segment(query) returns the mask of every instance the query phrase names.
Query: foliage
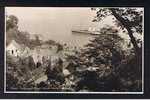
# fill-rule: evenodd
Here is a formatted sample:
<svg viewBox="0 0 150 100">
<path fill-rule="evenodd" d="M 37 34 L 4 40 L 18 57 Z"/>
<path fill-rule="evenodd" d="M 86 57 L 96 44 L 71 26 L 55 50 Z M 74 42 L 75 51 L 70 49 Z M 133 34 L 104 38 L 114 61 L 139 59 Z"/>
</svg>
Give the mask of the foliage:
<svg viewBox="0 0 150 100">
<path fill-rule="evenodd" d="M 139 8 L 99 8 L 96 14 L 98 15 L 94 17 L 96 18 L 92 21 L 100 21 L 108 16 L 109 16 L 113 15 L 113 11 L 115 11 L 118 15 L 119 17 L 123 18 L 123 19 L 127 24 L 128 22 L 128 26 L 134 31 L 132 32 L 138 32 L 136 33 L 142 34 L 142 27 L 143 11 L 141 7 L 141 9 Z M 114 17 L 116 18 L 113 18 L 113 19 L 116 24 L 116 26 L 121 27 L 122 29 L 126 28 L 121 21 L 122 20 L 117 19 L 115 15 Z"/>
<path fill-rule="evenodd" d="M 113 19 L 116 24 L 116 26 L 126 30 L 128 35 L 129 35 L 134 50 L 132 53 L 131 51 L 129 55 L 126 55 L 126 51 L 122 49 L 121 45 L 123 45 L 123 39 L 119 37 L 116 33 L 117 33 L 117 30 L 114 34 L 112 31 L 109 31 L 113 28 L 109 28 L 105 27 L 101 30 L 103 34 L 101 34 L 89 43 L 85 49 L 77 55 L 75 55 L 69 58 L 71 62 L 71 65 L 74 66 L 74 71 L 71 71 L 74 76 L 77 77 L 75 82 L 77 83 L 75 91 L 81 91 L 85 89 L 87 91 L 137 91 L 141 91 L 142 87 L 141 72 L 141 47 L 138 46 L 138 43 L 136 39 L 132 34 L 137 33 L 142 34 L 142 22 L 143 12 L 139 10 L 132 8 L 99 8 L 98 11 L 97 11 L 97 15 L 93 21 L 100 21 L 104 19 L 105 17 L 114 15 L 112 16 L 116 17 L 114 18 Z M 66 68 L 70 69 L 70 65 Z M 92 8 L 94 9 L 91 10 L 98 10 L 96 9 Z"/>
<path fill-rule="evenodd" d="M 140 48 L 142 48 L 138 46 L 138 41 L 140 41 L 136 39 L 133 34 L 135 33 L 142 34 L 143 32 L 142 26 L 143 18 L 143 9 L 141 8 L 99 8 L 97 11 L 97 15 L 93 21 L 100 21 L 108 16 L 114 16 L 114 18 L 113 19 L 117 27 L 119 27 L 123 30 L 125 30 L 122 32 L 127 32 L 127 33 L 129 36 L 132 44 L 135 50 L 136 56 L 137 54 L 137 57 L 140 52 Z M 95 10 L 97 9 L 92 9 Z"/>
<path fill-rule="evenodd" d="M 6 24 L 7 22 L 6 27 L 7 30 L 14 28 L 18 28 L 17 23 L 18 25 L 18 18 L 16 16 L 12 15 L 8 16 L 7 17 Z"/>
<path fill-rule="evenodd" d="M 84 87 L 86 82 L 87 84 L 86 88 L 88 88 L 90 87 L 90 91 L 107 91 L 106 89 L 102 90 L 100 90 L 104 88 L 109 86 L 104 86 L 100 88 L 99 85 L 103 82 L 99 81 L 104 77 L 108 76 L 108 79 L 122 61 L 123 60 L 125 55 L 123 50 L 120 48 L 122 48 L 121 45 L 123 41 L 124 40 L 117 35 L 115 34 L 103 34 L 105 33 L 101 34 L 97 37 L 95 39 L 91 40 L 91 43 L 87 44 L 85 49 L 77 55 L 73 57 L 72 58 L 74 62 L 72 63 L 71 67 L 74 66 L 75 66 L 75 72 L 74 70 L 73 74 L 78 74 L 74 76 L 80 76 L 76 79 L 80 79 L 81 77 L 81 81 L 77 82 L 77 88 L 83 89 L 83 87 L 79 86 L 82 84 Z M 92 79 L 91 85 L 89 85 L 89 83 Z M 95 75 L 92 77 L 91 75 L 87 75 L 90 74 Z M 114 83 L 110 82 L 109 85 Z M 69 65 L 68 68 L 69 70 Z M 94 70 L 96 71 L 91 71 Z M 95 90 L 94 88 L 95 86 Z M 109 89 L 111 89 L 110 87 Z"/>
<path fill-rule="evenodd" d="M 32 49 L 33 48 L 37 46 L 40 46 L 42 42 L 40 41 L 42 40 L 40 40 L 38 35 L 35 35 L 35 40 L 30 39 L 30 35 L 29 33 L 24 31 L 20 31 L 18 28 L 18 21 L 19 21 L 17 17 L 13 15 L 9 15 L 11 16 L 7 16 L 6 23 L 6 39 L 7 37 L 6 41 L 6 45 L 7 45 L 13 40 L 15 40 L 17 43 L 22 44 L 23 44 L 28 47 Z"/>
<path fill-rule="evenodd" d="M 23 90 L 25 88 L 34 88 L 34 84 L 29 82 L 28 81 L 30 77 L 31 79 L 30 72 L 32 70 L 34 70 L 30 68 L 33 66 L 34 66 L 34 65 L 31 59 L 34 59 L 30 57 L 24 58 L 24 59 L 19 57 L 17 58 L 12 57 L 8 55 L 7 56 L 7 64 L 6 79 L 7 79 L 6 82 L 7 89 L 16 90 L 21 90 L 19 89 Z M 32 66 L 28 66 L 31 64 L 32 62 Z"/>
</svg>

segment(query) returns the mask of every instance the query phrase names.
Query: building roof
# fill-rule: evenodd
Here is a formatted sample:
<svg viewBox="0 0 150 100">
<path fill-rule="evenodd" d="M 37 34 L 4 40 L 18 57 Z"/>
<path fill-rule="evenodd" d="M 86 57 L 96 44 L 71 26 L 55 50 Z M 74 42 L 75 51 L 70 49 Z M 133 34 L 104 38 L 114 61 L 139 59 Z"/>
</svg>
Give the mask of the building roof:
<svg viewBox="0 0 150 100">
<path fill-rule="evenodd" d="M 18 43 L 14 40 L 13 40 L 7 45 L 7 49 L 10 45 L 16 46 L 14 47 L 17 48 L 21 50 L 23 50 L 28 49 L 28 50 L 30 49 L 23 44 L 20 44 Z"/>
<path fill-rule="evenodd" d="M 20 48 L 20 45 L 14 40 L 13 40 L 6 46 L 9 47 L 12 43 L 16 48 Z"/>
</svg>

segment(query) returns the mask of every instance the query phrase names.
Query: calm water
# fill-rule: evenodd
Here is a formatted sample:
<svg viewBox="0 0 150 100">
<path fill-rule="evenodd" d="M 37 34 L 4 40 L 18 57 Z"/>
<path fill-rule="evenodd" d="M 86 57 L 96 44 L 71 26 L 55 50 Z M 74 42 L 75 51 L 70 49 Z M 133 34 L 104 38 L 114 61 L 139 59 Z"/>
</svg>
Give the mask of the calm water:
<svg viewBox="0 0 150 100">
<path fill-rule="evenodd" d="M 25 31 L 27 31 L 32 34 L 42 34 L 43 40 L 51 39 L 62 43 L 66 43 L 70 46 L 81 46 L 81 47 L 89 41 L 90 38 L 91 40 L 93 36 L 89 35 L 79 34 L 72 34 L 71 30 L 74 29 L 87 29 L 90 27 L 98 26 L 97 25 L 97 23 L 93 23 L 92 20 L 94 18 L 95 14 L 96 13 L 89 8 L 38 8 L 28 7 L 18 8 L 14 7 L 13 9 L 12 7 L 6 9 L 7 14 L 12 14 L 17 16 L 19 20 L 19 29 Z"/>
</svg>

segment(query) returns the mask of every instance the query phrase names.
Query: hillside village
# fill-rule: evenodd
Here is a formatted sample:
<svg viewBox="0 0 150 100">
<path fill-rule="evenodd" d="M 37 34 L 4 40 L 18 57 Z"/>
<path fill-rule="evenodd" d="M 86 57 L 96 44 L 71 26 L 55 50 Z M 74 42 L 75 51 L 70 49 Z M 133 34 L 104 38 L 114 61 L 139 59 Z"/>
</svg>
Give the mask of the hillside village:
<svg viewBox="0 0 150 100">
<path fill-rule="evenodd" d="M 65 74 L 69 74 L 69 71 L 66 69 L 64 68 L 67 66 L 67 62 L 65 62 L 65 60 L 66 56 L 74 54 L 75 50 L 75 48 L 71 48 L 67 47 L 67 44 L 62 45 L 53 41 L 42 41 L 39 45 L 34 47 L 35 48 L 30 48 L 24 44 L 20 44 L 18 43 L 14 40 L 13 40 L 6 46 L 7 64 L 7 73 L 11 73 L 11 75 L 13 70 L 13 73 L 16 72 L 16 77 L 20 77 L 22 78 L 17 78 L 21 81 L 26 80 L 27 83 L 38 84 L 43 81 L 47 81 L 47 77 L 45 73 L 46 69 L 48 66 L 52 66 L 57 68 L 59 66 L 58 63 L 60 61 L 64 62 L 60 69 L 59 73 Z M 13 67 L 17 67 L 19 68 L 15 69 L 10 65 L 15 64 L 17 64 L 18 62 L 18 65 Z M 20 76 L 18 72 L 19 70 L 23 75 L 22 77 L 22 75 Z M 20 66 L 21 68 L 18 67 Z"/>
</svg>

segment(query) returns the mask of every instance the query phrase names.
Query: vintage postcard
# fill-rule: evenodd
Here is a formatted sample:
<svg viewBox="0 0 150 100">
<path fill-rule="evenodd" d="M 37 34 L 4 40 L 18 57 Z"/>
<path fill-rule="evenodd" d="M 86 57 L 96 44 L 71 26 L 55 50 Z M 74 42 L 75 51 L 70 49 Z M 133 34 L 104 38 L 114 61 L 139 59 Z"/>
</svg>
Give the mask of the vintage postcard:
<svg viewBox="0 0 150 100">
<path fill-rule="evenodd" d="M 144 7 L 5 7 L 5 50 L 4 83 L 4 92 L 7 93 L 73 93 L 85 93 L 108 94 L 143 94 L 144 92 L 144 29 Z"/>
</svg>

